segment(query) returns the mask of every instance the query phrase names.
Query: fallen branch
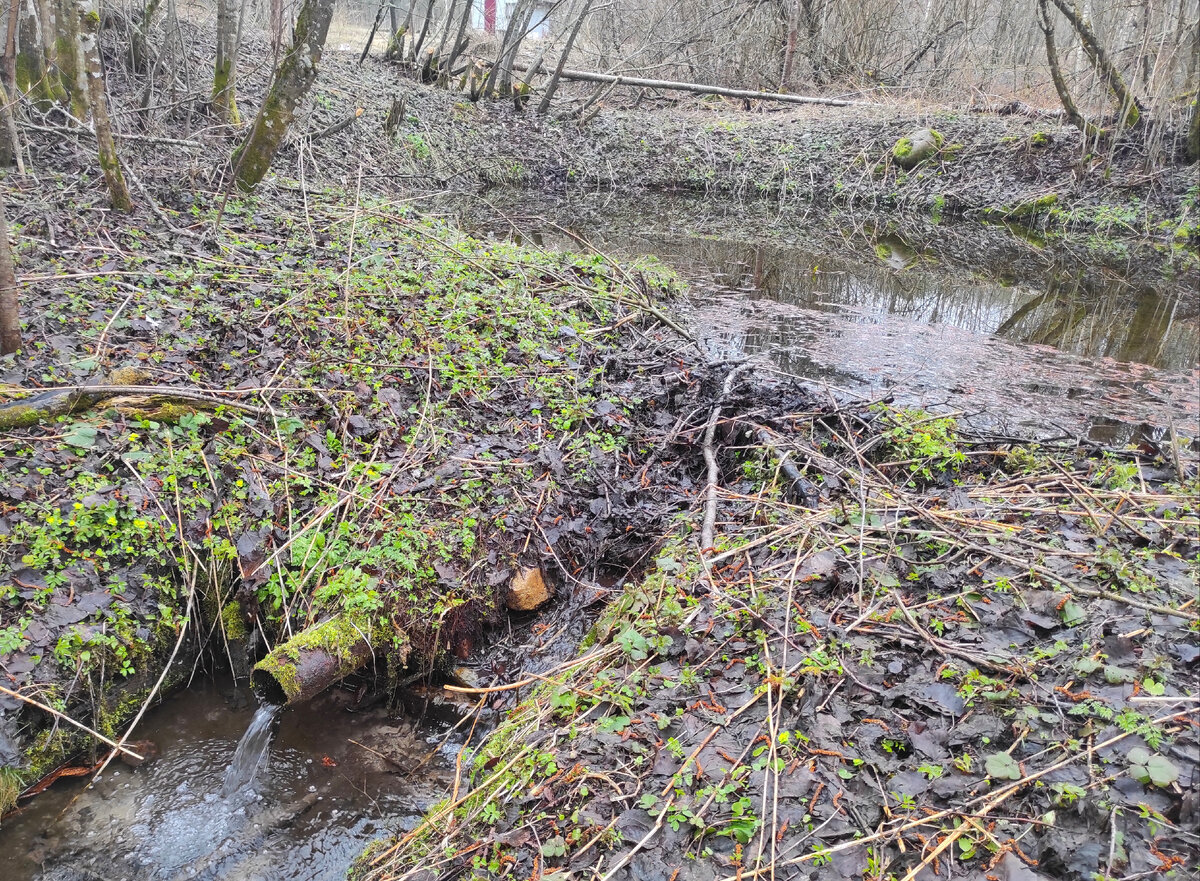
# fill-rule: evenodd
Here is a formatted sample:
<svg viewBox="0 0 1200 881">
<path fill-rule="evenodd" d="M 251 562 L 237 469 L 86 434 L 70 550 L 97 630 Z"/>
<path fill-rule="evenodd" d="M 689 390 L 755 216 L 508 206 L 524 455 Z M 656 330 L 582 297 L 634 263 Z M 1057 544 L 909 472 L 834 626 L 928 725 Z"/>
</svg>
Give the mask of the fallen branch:
<svg viewBox="0 0 1200 881">
<path fill-rule="evenodd" d="M 762 100 L 796 104 L 812 104 L 839 107 L 862 106 L 883 106 L 869 102 L 846 99 L 805 96 L 774 92 L 767 92 L 737 89 L 711 85 L 596 73 L 563 68 L 558 74 L 560 78 L 568 80 L 664 90 L 683 91 L 695 94 L 709 94 L 744 100 Z M 524 72 L 528 70 L 528 65 L 514 64 L 512 69 Z"/>
<path fill-rule="evenodd" d="M 731 392 L 734 383 L 739 375 L 752 365 L 748 362 L 732 368 L 725 378 L 721 394 L 711 412 L 705 432 L 703 444 L 703 456 L 708 467 L 705 512 L 701 533 L 701 552 L 713 549 L 716 516 L 719 472 L 714 449 L 714 441 L 716 428 L 719 422 L 723 405 Z"/>
<path fill-rule="evenodd" d="M 139 403 L 150 403 L 155 398 L 163 399 L 152 402 L 158 405 L 181 401 L 204 403 L 212 407 L 222 406 L 263 417 L 271 415 L 267 410 L 237 401 L 224 399 L 211 392 L 194 389 L 152 385 L 97 385 L 93 386 L 61 386 L 39 392 L 30 398 L 10 402 L 0 406 L 0 429 L 28 427 L 49 419 L 89 409 L 106 400 L 122 395 L 146 396 L 147 400 Z M 132 406 L 140 402 L 125 400 L 123 405 Z"/>
<path fill-rule="evenodd" d="M 354 123 L 364 112 L 363 108 L 358 107 L 354 113 L 347 118 L 331 125 L 309 137 L 309 142 L 312 143 L 342 131 Z"/>
</svg>

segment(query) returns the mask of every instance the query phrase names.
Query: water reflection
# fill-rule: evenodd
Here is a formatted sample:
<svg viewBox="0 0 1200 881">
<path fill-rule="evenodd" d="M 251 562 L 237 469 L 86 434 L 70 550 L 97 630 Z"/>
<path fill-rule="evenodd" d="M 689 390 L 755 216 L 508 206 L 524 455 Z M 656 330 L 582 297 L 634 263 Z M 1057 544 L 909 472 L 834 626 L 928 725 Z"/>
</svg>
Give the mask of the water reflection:
<svg viewBox="0 0 1200 881">
<path fill-rule="evenodd" d="M 527 193 L 501 209 L 508 195 L 489 193 L 493 235 L 522 238 L 540 246 L 579 250 L 588 243 L 617 256 L 655 255 L 690 278 L 694 292 L 693 326 L 715 354 L 761 354 L 783 371 L 862 394 L 893 394 L 902 405 L 944 405 L 979 415 L 976 424 L 1035 434 L 1084 434 L 1104 443 L 1121 444 L 1145 435 L 1160 435 L 1171 423 L 1188 436 L 1200 435 L 1200 306 L 1195 295 L 1196 272 L 1168 281 L 1160 262 L 1132 261 L 1120 270 L 1080 261 L 1068 252 L 1050 250 L 1042 239 L 998 225 L 916 225 L 903 231 L 868 227 L 852 214 L 800 215 L 757 205 L 722 205 L 702 200 L 661 197 L 631 201 L 581 195 L 555 205 L 531 204 Z M 479 229 L 481 203 L 459 212 Z"/>
<path fill-rule="evenodd" d="M 706 268 L 714 286 L 743 291 L 755 297 L 818 311 L 837 311 L 847 320 L 877 323 L 887 315 L 921 323 L 950 325 L 977 334 L 995 334 L 1013 342 L 1045 345 L 1081 356 L 1110 358 L 1178 371 L 1192 370 L 1200 357 L 1200 325 L 1195 304 L 1186 304 L 1181 296 L 1132 285 L 1116 274 L 1050 269 L 1041 288 L 1028 284 L 1011 284 L 982 274 L 967 277 L 939 271 L 937 257 L 914 250 L 896 236 L 882 236 L 858 262 L 790 247 L 709 239 L 686 239 L 651 234 L 645 242 L 653 252 L 676 264 L 703 272 Z"/>
</svg>

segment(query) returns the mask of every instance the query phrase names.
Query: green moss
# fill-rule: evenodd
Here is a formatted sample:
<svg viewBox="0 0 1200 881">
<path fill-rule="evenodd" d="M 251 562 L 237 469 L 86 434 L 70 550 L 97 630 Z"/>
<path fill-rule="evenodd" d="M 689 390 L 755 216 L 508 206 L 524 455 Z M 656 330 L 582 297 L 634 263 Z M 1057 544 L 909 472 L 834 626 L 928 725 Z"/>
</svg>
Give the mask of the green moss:
<svg viewBox="0 0 1200 881">
<path fill-rule="evenodd" d="M 1044 147 L 1050 145 L 1051 139 L 1049 135 L 1043 132 L 1035 132 L 1030 136 L 1029 143 L 1031 147 Z"/>
<path fill-rule="evenodd" d="M 1058 203 L 1058 193 L 1049 193 L 1044 195 L 1012 205 L 991 207 L 984 210 L 984 214 L 989 217 L 1016 218 L 1027 218 L 1050 211 Z"/>
<path fill-rule="evenodd" d="M 240 603 L 232 601 L 225 605 L 221 611 L 221 618 L 226 639 L 230 641 L 238 641 L 246 639 L 248 635 L 244 614 Z"/>
<path fill-rule="evenodd" d="M 334 678 L 340 679 L 354 671 L 361 663 L 359 647 L 374 630 L 372 618 L 364 612 L 348 612 L 306 629 L 282 645 L 277 646 L 255 666 L 254 670 L 267 673 L 278 682 L 288 701 L 294 700 L 302 693 L 303 685 L 296 674 L 296 664 L 306 652 L 320 651 L 337 660 L 339 669 Z"/>
<path fill-rule="evenodd" d="M 236 95 L 231 82 L 232 76 L 232 65 L 227 61 L 215 67 L 212 91 L 212 103 L 219 111 L 224 121 L 234 126 L 239 126 L 241 122 L 236 100 Z"/>
<path fill-rule="evenodd" d="M 27 427 L 35 425 L 42 420 L 42 413 L 32 406 L 16 403 L 7 406 L 0 410 L 0 429 Z"/>
<path fill-rule="evenodd" d="M 904 159 L 911 155 L 913 145 L 911 139 L 904 137 L 897 141 L 893 148 L 893 157 L 897 159 Z"/>
</svg>

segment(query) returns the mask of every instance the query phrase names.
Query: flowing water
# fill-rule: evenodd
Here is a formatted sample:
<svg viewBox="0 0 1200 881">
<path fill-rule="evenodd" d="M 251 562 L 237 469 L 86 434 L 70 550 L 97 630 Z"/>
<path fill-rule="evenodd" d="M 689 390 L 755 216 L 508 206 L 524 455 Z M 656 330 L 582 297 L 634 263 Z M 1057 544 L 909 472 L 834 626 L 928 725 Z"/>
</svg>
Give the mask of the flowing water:
<svg viewBox="0 0 1200 881">
<path fill-rule="evenodd" d="M 265 770 L 268 761 L 269 749 L 273 734 L 273 725 L 280 711 L 279 705 L 264 704 L 259 707 L 238 744 L 225 775 L 220 793 L 222 798 L 228 799 L 251 786 L 260 772 Z"/>
<path fill-rule="evenodd" d="M 91 789 L 82 779 L 60 781 L 5 820 L 0 832 L 0 880 L 5 881 L 185 881 L 342 881 L 352 859 L 371 841 L 397 829 L 411 829 L 425 809 L 448 791 L 453 757 L 462 743 L 445 739 L 449 723 L 414 723 L 390 718 L 380 709 L 352 713 L 347 695 L 336 688 L 306 706 L 277 712 L 277 735 L 271 739 L 275 707 L 251 712 L 226 683 L 199 683 L 149 712 L 137 735 L 155 742 L 160 756 L 134 769 L 114 763 Z"/>
</svg>

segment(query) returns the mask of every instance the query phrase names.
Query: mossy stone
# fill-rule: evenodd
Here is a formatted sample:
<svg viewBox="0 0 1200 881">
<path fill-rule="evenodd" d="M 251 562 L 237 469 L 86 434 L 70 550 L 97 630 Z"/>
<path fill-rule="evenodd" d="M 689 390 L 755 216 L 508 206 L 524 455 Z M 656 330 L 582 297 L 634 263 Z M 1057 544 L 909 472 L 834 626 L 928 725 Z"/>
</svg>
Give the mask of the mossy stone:
<svg viewBox="0 0 1200 881">
<path fill-rule="evenodd" d="M 906 170 L 913 168 L 924 160 L 933 156 L 938 152 L 944 141 L 944 136 L 938 131 L 928 128 L 923 128 L 912 132 L 898 140 L 892 150 L 892 158 L 898 166 Z"/>
</svg>

